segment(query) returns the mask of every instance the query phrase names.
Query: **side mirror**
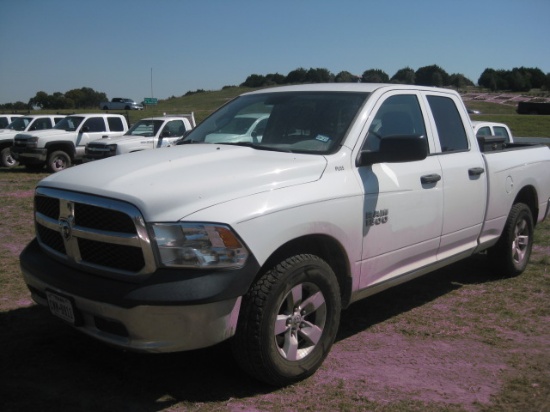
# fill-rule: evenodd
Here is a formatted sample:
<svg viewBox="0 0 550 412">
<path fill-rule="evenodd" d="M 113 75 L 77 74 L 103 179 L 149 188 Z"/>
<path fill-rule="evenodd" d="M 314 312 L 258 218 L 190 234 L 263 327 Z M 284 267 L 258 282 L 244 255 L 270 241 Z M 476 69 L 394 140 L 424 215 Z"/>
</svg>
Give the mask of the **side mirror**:
<svg viewBox="0 0 550 412">
<path fill-rule="evenodd" d="M 409 162 L 422 160 L 426 158 L 428 154 L 428 144 L 425 136 L 412 135 L 406 136 L 397 135 L 385 137 L 380 140 L 379 151 L 361 151 L 357 162 L 357 166 L 363 166 L 386 162 L 391 163 Z"/>
<path fill-rule="evenodd" d="M 88 132 L 89 131 L 89 127 L 87 126 L 83 126 L 80 131 L 82 133 Z"/>
</svg>

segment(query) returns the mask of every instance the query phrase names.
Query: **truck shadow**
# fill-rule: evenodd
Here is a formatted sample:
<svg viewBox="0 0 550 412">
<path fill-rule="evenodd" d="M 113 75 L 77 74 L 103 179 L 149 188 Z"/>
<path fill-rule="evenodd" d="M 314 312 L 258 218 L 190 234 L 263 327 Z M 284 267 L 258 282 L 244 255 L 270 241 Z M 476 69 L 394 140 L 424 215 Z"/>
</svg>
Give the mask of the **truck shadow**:
<svg viewBox="0 0 550 412">
<path fill-rule="evenodd" d="M 228 404 L 232 401 L 269 393 L 276 389 L 257 382 L 241 372 L 233 360 L 227 344 L 191 352 L 156 355 L 131 353 L 112 348 L 71 329 L 62 322 L 50 316 L 46 309 L 34 305 L 29 307 L 0 313 L 0 365 L 0 397 L 3 401 L 3 411 L 38 410 L 44 411 L 73 410 L 110 411 L 114 410 L 157 411 L 176 405 L 192 409 L 199 403 L 217 403 Z M 481 283 L 495 279 L 481 257 L 459 263 L 354 304 L 343 313 L 338 341 L 361 332 L 396 315 L 422 305 L 466 284 Z"/>
</svg>

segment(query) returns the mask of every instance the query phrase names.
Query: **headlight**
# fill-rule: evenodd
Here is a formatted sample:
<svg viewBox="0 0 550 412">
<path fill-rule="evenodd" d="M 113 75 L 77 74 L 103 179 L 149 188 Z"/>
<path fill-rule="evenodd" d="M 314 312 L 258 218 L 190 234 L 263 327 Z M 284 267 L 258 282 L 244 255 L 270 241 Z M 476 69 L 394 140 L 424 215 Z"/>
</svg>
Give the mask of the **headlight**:
<svg viewBox="0 0 550 412">
<path fill-rule="evenodd" d="M 152 225 L 156 242 L 162 266 L 170 267 L 213 268 L 238 268 L 244 266 L 249 253 L 235 234 L 228 226 L 208 223 L 159 223 Z"/>
<path fill-rule="evenodd" d="M 37 147 L 39 138 L 37 136 L 33 136 L 28 139 L 26 144 L 28 148 L 35 148 Z"/>
</svg>

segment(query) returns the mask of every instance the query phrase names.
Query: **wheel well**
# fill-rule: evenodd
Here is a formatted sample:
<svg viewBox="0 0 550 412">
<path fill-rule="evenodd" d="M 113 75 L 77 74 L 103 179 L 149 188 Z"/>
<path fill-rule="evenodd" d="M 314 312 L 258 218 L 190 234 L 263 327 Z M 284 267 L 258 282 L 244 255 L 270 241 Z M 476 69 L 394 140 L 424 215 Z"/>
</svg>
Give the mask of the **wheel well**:
<svg viewBox="0 0 550 412">
<path fill-rule="evenodd" d="M 269 270 L 280 262 L 292 256 L 300 254 L 313 254 L 325 260 L 331 267 L 335 274 L 339 284 L 343 308 L 347 307 L 350 301 L 352 285 L 352 280 L 347 256 L 344 249 L 341 244 L 331 237 L 323 235 L 312 235 L 298 238 L 290 241 L 283 245 L 270 256 L 263 266 L 264 270 Z"/>
<path fill-rule="evenodd" d="M 53 143 L 51 144 L 46 146 L 48 151 L 48 155 L 58 150 L 64 151 L 66 153 L 70 156 L 71 160 L 74 160 L 75 154 L 74 148 L 75 147 L 70 144 L 64 143 Z"/>
<path fill-rule="evenodd" d="M 13 146 L 11 142 L 2 142 L 4 143 L 0 143 L 0 150 L 2 150 L 6 148 L 7 147 Z"/>
<path fill-rule="evenodd" d="M 536 225 L 538 214 L 538 198 L 536 190 L 533 186 L 526 186 L 520 190 L 515 199 L 513 204 L 520 203 L 524 203 L 530 208 L 533 219 L 534 226 Z"/>
</svg>

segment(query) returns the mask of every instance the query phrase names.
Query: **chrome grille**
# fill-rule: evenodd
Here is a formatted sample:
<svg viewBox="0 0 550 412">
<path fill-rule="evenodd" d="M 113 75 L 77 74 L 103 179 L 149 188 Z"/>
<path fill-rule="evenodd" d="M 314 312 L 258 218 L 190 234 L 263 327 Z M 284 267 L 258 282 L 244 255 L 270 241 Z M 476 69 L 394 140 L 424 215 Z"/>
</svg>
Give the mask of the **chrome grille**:
<svg viewBox="0 0 550 412">
<path fill-rule="evenodd" d="M 142 217 L 138 209 L 128 203 L 96 196 L 45 188 L 37 188 L 35 195 L 35 217 L 37 238 L 42 248 L 47 252 L 71 265 L 104 275 L 106 271 L 116 275 L 141 275 L 153 272 L 156 266 L 147 231 Z"/>
</svg>

